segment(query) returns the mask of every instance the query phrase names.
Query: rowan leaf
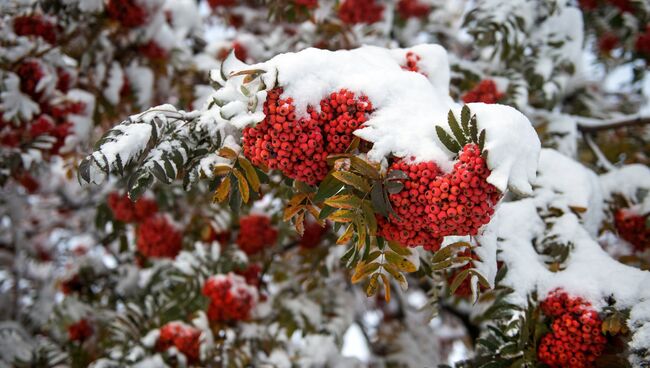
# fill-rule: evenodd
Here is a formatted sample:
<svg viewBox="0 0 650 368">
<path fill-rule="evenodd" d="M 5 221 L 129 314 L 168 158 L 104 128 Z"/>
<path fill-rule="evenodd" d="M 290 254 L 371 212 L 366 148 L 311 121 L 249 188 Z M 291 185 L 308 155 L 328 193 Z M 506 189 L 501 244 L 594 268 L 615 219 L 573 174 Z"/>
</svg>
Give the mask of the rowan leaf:
<svg viewBox="0 0 650 368">
<path fill-rule="evenodd" d="M 485 133 L 486 135 L 485 129 L 484 129 L 480 132 L 478 140 L 479 150 L 481 152 L 483 152 L 485 143 Z"/>
<path fill-rule="evenodd" d="M 362 261 L 355 267 L 355 271 L 350 281 L 354 284 L 361 281 L 374 272 L 380 267 L 380 263 L 372 263 L 366 264 Z"/>
<path fill-rule="evenodd" d="M 283 214 L 283 221 L 287 222 L 288 221 L 295 216 L 298 212 L 304 208 L 304 207 L 300 205 L 295 205 L 297 206 L 287 206 L 284 211 Z"/>
<path fill-rule="evenodd" d="M 352 222 L 357 216 L 354 212 L 347 210 L 342 209 L 336 211 L 327 217 L 332 221 L 337 222 L 342 222 L 346 223 L 348 222 Z"/>
<path fill-rule="evenodd" d="M 386 259 L 389 263 L 394 264 L 398 269 L 402 271 L 411 273 L 417 271 L 417 267 L 407 258 L 391 251 L 389 251 L 384 254 Z"/>
<path fill-rule="evenodd" d="M 234 160 L 237 158 L 238 154 L 232 149 L 228 147 L 223 147 L 218 150 L 218 155 L 225 158 L 232 160 Z"/>
<path fill-rule="evenodd" d="M 255 192 L 259 193 L 261 184 L 259 177 L 253 166 L 251 162 L 241 155 L 238 159 L 239 164 L 243 169 L 246 176 L 247 180 L 251 187 Z"/>
<path fill-rule="evenodd" d="M 368 177 L 372 179 L 379 179 L 380 177 L 379 169 L 371 164 L 360 158 L 356 156 L 350 157 L 352 167 L 365 177 Z"/>
<path fill-rule="evenodd" d="M 238 169 L 234 168 L 233 169 L 233 173 L 237 179 L 238 183 L 238 188 L 244 203 L 248 203 L 250 196 L 250 191 L 249 186 L 244 176 Z"/>
<path fill-rule="evenodd" d="M 395 265 L 391 264 L 384 264 L 383 266 L 386 271 L 397 281 L 400 286 L 401 289 L 405 291 L 408 289 L 408 283 L 406 277 L 399 271 Z"/>
<path fill-rule="evenodd" d="M 461 147 L 460 146 L 442 127 L 438 126 L 436 126 L 436 132 L 438 136 L 438 137 L 445 147 L 450 151 L 454 153 L 458 153 L 459 152 Z"/>
<path fill-rule="evenodd" d="M 470 110 L 468 106 L 464 105 L 461 110 L 461 124 L 465 137 L 470 136 Z"/>
<path fill-rule="evenodd" d="M 351 239 L 354 233 L 354 225 L 350 223 L 342 235 L 337 239 L 336 244 L 340 245 L 348 243 Z"/>
<path fill-rule="evenodd" d="M 409 256 L 412 254 L 410 249 L 406 247 L 401 246 L 399 243 L 392 241 L 387 241 L 389 248 L 399 255 L 404 256 Z"/>
<path fill-rule="evenodd" d="M 344 171 L 336 171 L 332 173 L 335 178 L 344 183 L 350 185 L 364 193 L 370 192 L 370 187 L 366 180 L 359 176 L 353 173 Z"/>
<path fill-rule="evenodd" d="M 379 284 L 378 281 L 380 273 L 376 273 L 371 276 L 370 280 L 366 289 L 366 295 L 369 297 L 373 296 L 377 293 Z"/>
<path fill-rule="evenodd" d="M 385 297 L 386 302 L 390 302 L 390 297 L 391 299 L 390 292 L 390 284 L 388 279 L 386 275 L 382 273 L 381 272 L 380 276 L 384 285 L 384 289 Z"/>
<path fill-rule="evenodd" d="M 324 201 L 325 204 L 331 207 L 342 209 L 355 209 L 361 207 L 361 200 L 357 196 L 349 194 L 342 195 L 338 195 L 331 197 Z"/>
<path fill-rule="evenodd" d="M 457 142 L 459 143 L 461 147 L 465 145 L 467 142 L 467 140 L 455 116 L 452 111 L 453 110 L 449 110 L 448 115 L 448 123 L 452 132 L 455 137 Z"/>
<path fill-rule="evenodd" d="M 336 180 L 330 172 L 320 184 L 318 188 L 317 192 L 313 198 L 313 201 L 316 203 L 322 202 L 324 200 L 338 193 L 342 189 L 343 185 L 340 181 Z"/>
<path fill-rule="evenodd" d="M 228 177 L 224 178 L 218 187 L 212 199 L 214 203 L 221 203 L 227 198 L 230 191 L 231 185 L 231 180 L 229 175 Z"/>
<path fill-rule="evenodd" d="M 470 273 L 470 269 L 468 269 L 461 271 L 454 279 L 450 287 L 450 295 L 453 295 Z"/>
<path fill-rule="evenodd" d="M 476 115 L 472 115 L 472 116 L 470 120 L 470 135 L 472 142 L 478 144 L 478 127 L 476 117 Z"/>
</svg>

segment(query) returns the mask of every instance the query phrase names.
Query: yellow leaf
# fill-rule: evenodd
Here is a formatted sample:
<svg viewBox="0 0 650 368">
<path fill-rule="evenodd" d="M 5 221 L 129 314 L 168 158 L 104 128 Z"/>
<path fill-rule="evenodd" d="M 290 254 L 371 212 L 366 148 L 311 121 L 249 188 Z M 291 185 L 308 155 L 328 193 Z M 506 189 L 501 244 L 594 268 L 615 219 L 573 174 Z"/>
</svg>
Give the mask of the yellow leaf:
<svg viewBox="0 0 650 368">
<path fill-rule="evenodd" d="M 347 210 L 338 210 L 328 216 L 328 220 L 329 219 L 336 222 L 344 222 L 344 223 L 353 221 L 355 217 L 355 213 L 351 211 Z"/>
<path fill-rule="evenodd" d="M 353 224 L 350 224 L 342 235 L 337 239 L 336 244 L 339 245 L 345 244 L 349 242 L 353 236 L 354 230 Z"/>
<path fill-rule="evenodd" d="M 283 214 L 283 221 L 288 221 L 293 217 L 302 209 L 303 209 L 303 206 L 299 205 L 299 206 L 286 207 Z"/>
<path fill-rule="evenodd" d="M 242 199 L 244 203 L 248 203 L 250 197 L 250 193 L 249 186 L 244 176 L 238 169 L 234 168 L 233 173 L 236 177 L 238 181 L 238 186 Z"/>
<path fill-rule="evenodd" d="M 228 147 L 223 147 L 218 150 L 218 155 L 225 158 L 232 160 L 234 160 L 237 158 L 238 154 L 232 149 Z"/>
<path fill-rule="evenodd" d="M 355 272 L 350 280 L 354 284 L 359 282 L 369 275 L 374 272 L 379 268 L 380 264 L 378 263 L 372 263 L 366 264 L 362 261 L 355 267 Z"/>
<path fill-rule="evenodd" d="M 225 164 L 218 164 L 214 166 L 213 171 L 214 175 L 217 176 L 221 176 L 229 174 L 233 168 L 229 165 Z"/>
<path fill-rule="evenodd" d="M 379 179 L 380 177 L 379 168 L 376 166 L 356 156 L 352 156 L 351 161 L 352 167 L 364 176 L 374 179 Z"/>
<path fill-rule="evenodd" d="M 364 193 L 370 192 L 370 187 L 366 180 L 359 176 L 355 174 L 349 172 L 341 171 L 334 171 L 332 174 L 335 178 L 344 183 L 352 186 Z"/>
<path fill-rule="evenodd" d="M 228 176 L 221 182 L 215 193 L 213 197 L 213 202 L 217 203 L 221 203 L 222 202 L 227 198 L 230 191 L 231 183 L 230 176 Z"/>
<path fill-rule="evenodd" d="M 379 273 L 374 273 L 376 274 L 373 274 L 366 289 L 366 293 L 368 297 L 375 295 L 378 289 L 379 284 L 378 286 Z"/>
<path fill-rule="evenodd" d="M 352 209 L 359 208 L 361 201 L 358 197 L 348 194 L 338 195 L 328 198 L 324 203 L 331 207 L 345 209 Z"/>
<path fill-rule="evenodd" d="M 406 272 L 413 272 L 417 271 L 417 267 L 410 261 L 406 257 L 398 255 L 399 254 L 389 251 L 385 253 L 386 260 L 390 263 L 393 264 L 400 270 Z"/>
<path fill-rule="evenodd" d="M 408 283 L 405 276 L 393 265 L 391 264 L 384 264 L 384 269 L 397 281 L 400 286 L 404 291 L 408 289 Z"/>
<path fill-rule="evenodd" d="M 242 168 L 251 187 L 255 192 L 259 192 L 261 183 L 256 171 L 250 161 L 248 161 L 245 157 L 241 156 L 237 159 L 239 163 Z"/>
<path fill-rule="evenodd" d="M 381 273 L 380 276 L 384 285 L 385 298 L 386 302 L 390 302 L 390 284 L 388 278 L 385 274 Z"/>
<path fill-rule="evenodd" d="M 304 222 L 305 212 L 301 212 L 296 218 L 295 221 L 295 225 L 297 233 L 301 236 L 304 234 Z"/>
<path fill-rule="evenodd" d="M 303 200 L 307 198 L 307 194 L 303 193 L 298 193 L 300 194 L 297 194 L 293 197 L 291 199 L 288 203 L 288 206 L 296 206 L 302 202 Z"/>
</svg>

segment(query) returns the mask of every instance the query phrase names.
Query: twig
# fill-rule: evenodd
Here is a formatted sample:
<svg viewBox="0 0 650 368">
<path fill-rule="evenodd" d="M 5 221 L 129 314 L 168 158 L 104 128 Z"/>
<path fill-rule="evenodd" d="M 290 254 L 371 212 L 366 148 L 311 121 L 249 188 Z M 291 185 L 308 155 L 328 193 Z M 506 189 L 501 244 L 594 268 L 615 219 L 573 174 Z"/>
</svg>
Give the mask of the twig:
<svg viewBox="0 0 650 368">
<path fill-rule="evenodd" d="M 578 129 L 584 133 L 595 133 L 600 131 L 635 126 L 641 126 L 650 124 L 650 116 L 636 116 L 638 117 L 627 118 L 609 121 L 610 122 L 601 121 L 594 119 L 578 118 Z"/>
<path fill-rule="evenodd" d="M 607 171 L 615 170 L 615 166 L 608 160 L 604 154 L 593 140 L 592 135 L 589 133 L 583 132 L 583 136 L 585 141 L 589 147 L 595 155 L 597 159 L 597 164 Z"/>
</svg>

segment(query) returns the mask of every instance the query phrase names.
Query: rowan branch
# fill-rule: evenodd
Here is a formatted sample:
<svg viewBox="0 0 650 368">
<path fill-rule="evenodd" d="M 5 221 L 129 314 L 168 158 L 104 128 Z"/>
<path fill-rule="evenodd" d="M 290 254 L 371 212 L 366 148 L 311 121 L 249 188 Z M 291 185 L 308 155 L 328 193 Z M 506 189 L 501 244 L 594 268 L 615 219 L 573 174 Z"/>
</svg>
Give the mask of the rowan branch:
<svg viewBox="0 0 650 368">
<path fill-rule="evenodd" d="M 603 121 L 595 119 L 578 118 L 578 129 L 584 133 L 595 133 L 606 130 L 623 128 L 626 127 L 650 125 L 650 116 L 637 116 L 635 117 L 628 117 L 621 119 L 617 119 L 609 121 Z"/>
</svg>

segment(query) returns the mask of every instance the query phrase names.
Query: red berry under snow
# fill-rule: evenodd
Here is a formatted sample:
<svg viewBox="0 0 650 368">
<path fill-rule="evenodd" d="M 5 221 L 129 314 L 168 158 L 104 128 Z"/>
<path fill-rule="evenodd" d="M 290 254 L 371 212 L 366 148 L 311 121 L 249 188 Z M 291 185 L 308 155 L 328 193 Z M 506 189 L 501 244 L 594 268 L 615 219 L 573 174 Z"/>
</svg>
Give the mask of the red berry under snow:
<svg viewBox="0 0 650 368">
<path fill-rule="evenodd" d="M 129 28 L 135 28 L 145 24 L 148 16 L 147 11 L 139 2 L 138 0 L 109 0 L 106 9 L 109 17 L 119 22 L 123 26 Z"/>
<path fill-rule="evenodd" d="M 594 361 L 603 353 L 607 340 L 601 332 L 602 322 L 597 313 L 591 309 L 589 303 L 578 297 L 571 297 L 561 290 L 557 290 L 548 295 L 545 300 L 541 302 L 540 306 L 545 315 L 553 318 L 551 325 L 551 332 L 542 337 L 538 350 L 538 359 L 552 368 L 584 368 L 595 367 Z"/>
<path fill-rule="evenodd" d="M 410 51 L 406 53 L 406 64 L 402 65 L 402 69 L 414 72 L 420 73 L 426 76 L 427 74 L 420 71 L 418 64 L 418 63 L 421 59 L 421 57 L 417 54 L 411 51 Z"/>
<path fill-rule="evenodd" d="M 56 35 L 57 37 L 56 26 L 52 22 L 39 15 L 25 15 L 14 18 L 13 25 L 15 33 L 20 36 L 37 36 L 52 44 L 56 43 Z"/>
<path fill-rule="evenodd" d="M 494 81 L 489 79 L 482 81 L 464 95 L 463 94 L 462 99 L 465 103 L 480 102 L 491 104 L 496 103 L 504 97 L 503 93 L 499 92 Z"/>
<path fill-rule="evenodd" d="M 415 163 L 399 160 L 392 164 L 389 170 L 400 170 L 407 174 L 409 178 L 404 181 L 404 189 L 398 193 L 389 195 L 389 199 L 394 210 L 399 218 L 392 216 L 388 219 L 379 218 L 379 235 L 409 247 L 421 245 L 428 250 L 439 250 L 443 236 L 458 235 L 477 235 L 480 227 L 488 223 L 494 212 L 494 206 L 499 200 L 501 195 L 497 188 L 485 181 L 490 173 L 486 163 L 480 154 L 479 147 L 474 144 L 467 144 L 462 150 L 451 172 L 443 175 L 437 165 L 433 162 Z"/>
<path fill-rule="evenodd" d="M 244 154 L 257 166 L 264 165 L 272 169 L 278 169 L 288 177 L 313 185 L 317 184 L 328 174 L 327 155 L 344 152 L 353 139 L 352 133 L 367 120 L 367 116 L 372 110 L 372 105 L 366 96 L 355 97 L 354 93 L 344 89 L 330 94 L 320 102 L 320 113 L 310 106 L 307 109 L 307 115 L 300 117 L 296 115 L 292 97 L 281 99 L 282 89 L 278 88 L 269 91 L 264 107 L 265 119 L 254 127 L 244 128 L 243 141 Z"/>
<path fill-rule="evenodd" d="M 618 209 L 614 215 L 614 224 L 621 238 L 632 244 L 635 250 L 642 252 L 650 248 L 650 227 L 646 226 L 650 214 L 642 215 L 637 214 L 627 209 Z"/>
<path fill-rule="evenodd" d="M 200 341 L 201 331 L 195 327 L 189 326 L 179 322 L 169 322 L 160 329 L 160 335 L 156 344 L 156 351 L 165 351 L 173 346 L 187 358 L 189 364 L 194 364 L 200 361 L 200 357 L 199 353 L 200 349 Z"/>
<path fill-rule="evenodd" d="M 269 217 L 261 215 L 250 215 L 241 218 L 239 223 L 240 229 L 236 241 L 240 249 L 249 255 L 255 254 L 263 250 L 263 249 L 274 245 L 278 235 L 277 229 L 273 228 Z"/>
<path fill-rule="evenodd" d="M 229 272 L 227 275 L 219 275 L 210 277 L 204 285 L 202 293 L 210 299 L 210 303 L 208 309 L 208 318 L 214 322 L 238 321 L 247 320 L 250 318 L 251 311 L 257 302 L 257 290 L 252 286 L 248 285 L 243 277 Z"/>
<path fill-rule="evenodd" d="M 109 194 L 107 201 L 110 209 L 112 210 L 114 218 L 119 221 L 130 223 L 131 222 L 140 222 L 154 215 L 158 210 L 157 203 L 153 200 L 146 198 L 142 198 L 135 202 L 131 201 L 126 194 L 121 194 L 114 192 Z"/>
<path fill-rule="evenodd" d="M 397 5 L 397 10 L 400 16 L 405 19 L 413 17 L 414 18 L 419 18 L 426 17 L 430 13 L 431 9 L 430 5 L 420 3 L 418 0 L 400 0 Z"/>
</svg>

